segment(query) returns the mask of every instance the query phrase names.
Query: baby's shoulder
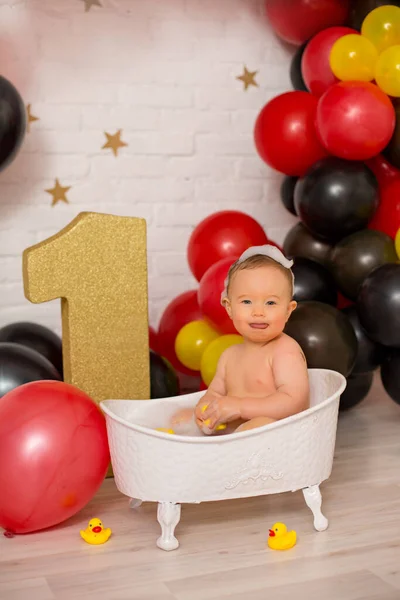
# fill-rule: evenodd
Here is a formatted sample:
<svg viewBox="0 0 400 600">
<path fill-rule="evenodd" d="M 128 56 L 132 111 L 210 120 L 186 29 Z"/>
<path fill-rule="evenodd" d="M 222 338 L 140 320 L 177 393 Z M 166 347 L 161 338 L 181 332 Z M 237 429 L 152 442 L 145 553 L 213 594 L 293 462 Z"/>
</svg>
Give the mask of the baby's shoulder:
<svg viewBox="0 0 400 600">
<path fill-rule="evenodd" d="M 274 348 L 274 352 L 285 353 L 300 353 L 304 358 L 304 354 L 298 342 L 288 335 L 283 333 L 276 341 Z"/>
<path fill-rule="evenodd" d="M 226 363 L 226 362 L 231 360 L 236 357 L 240 352 L 242 348 L 241 349 L 242 344 L 235 344 L 225 349 L 222 353 L 220 359 L 220 361 Z"/>
</svg>

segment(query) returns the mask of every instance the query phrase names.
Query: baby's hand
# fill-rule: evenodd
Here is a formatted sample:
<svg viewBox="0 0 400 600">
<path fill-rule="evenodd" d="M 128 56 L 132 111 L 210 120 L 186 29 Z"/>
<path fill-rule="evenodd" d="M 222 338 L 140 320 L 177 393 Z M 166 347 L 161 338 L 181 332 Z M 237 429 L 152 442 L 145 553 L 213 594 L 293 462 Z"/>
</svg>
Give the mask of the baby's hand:
<svg viewBox="0 0 400 600">
<path fill-rule="evenodd" d="M 207 391 L 201 398 L 198 402 L 195 408 L 195 418 L 199 421 L 205 420 L 204 414 L 203 410 L 204 406 L 208 405 L 214 401 L 222 397 L 222 395 L 209 389 Z"/>
<path fill-rule="evenodd" d="M 241 403 L 240 399 L 232 396 L 219 396 L 211 399 L 206 410 L 201 413 L 201 420 L 205 421 L 205 420 L 209 419 L 209 428 L 214 429 L 219 425 L 240 419 L 241 415 Z M 196 411 L 196 417 L 198 416 Z"/>
</svg>

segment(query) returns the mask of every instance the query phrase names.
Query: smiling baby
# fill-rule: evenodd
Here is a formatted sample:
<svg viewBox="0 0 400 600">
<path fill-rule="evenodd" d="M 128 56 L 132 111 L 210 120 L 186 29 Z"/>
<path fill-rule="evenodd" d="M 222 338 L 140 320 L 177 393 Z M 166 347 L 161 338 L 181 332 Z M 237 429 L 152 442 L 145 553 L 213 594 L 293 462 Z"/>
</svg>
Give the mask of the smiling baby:
<svg viewBox="0 0 400 600">
<path fill-rule="evenodd" d="M 221 300 L 237 331 L 243 338 L 243 343 L 230 347 L 221 355 L 215 375 L 207 391 L 196 407 L 194 417 L 197 425 L 205 434 L 214 434 L 220 424 L 227 424 L 226 433 L 253 429 L 290 416 L 309 408 L 309 386 L 306 360 L 300 347 L 294 339 L 283 333 L 286 323 L 298 304 L 292 299 L 294 278 L 291 270 L 292 262 L 285 258 L 279 249 L 271 245 L 248 248 L 230 268 Z M 173 426 L 177 434 L 193 421 L 193 414 L 180 412 L 173 419 Z"/>
</svg>

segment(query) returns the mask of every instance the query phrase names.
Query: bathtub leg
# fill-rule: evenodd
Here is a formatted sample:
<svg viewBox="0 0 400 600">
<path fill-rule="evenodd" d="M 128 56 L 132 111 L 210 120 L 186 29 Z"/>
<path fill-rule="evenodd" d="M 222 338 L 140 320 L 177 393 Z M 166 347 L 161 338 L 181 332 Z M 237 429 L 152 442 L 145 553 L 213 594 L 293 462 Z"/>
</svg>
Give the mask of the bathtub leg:
<svg viewBox="0 0 400 600">
<path fill-rule="evenodd" d="M 314 528 L 318 531 L 325 531 L 328 526 L 328 521 L 326 517 L 322 514 L 321 509 L 322 499 L 319 487 L 318 485 L 303 489 L 304 497 L 307 505 L 311 510 L 313 514 L 314 518 Z"/>
<path fill-rule="evenodd" d="M 132 497 L 129 501 L 129 506 L 131 509 L 135 509 L 139 508 L 142 504 L 142 500 L 137 499 L 133 498 Z"/>
<path fill-rule="evenodd" d="M 162 533 L 157 542 L 158 547 L 166 551 L 171 551 L 176 549 L 179 547 L 179 543 L 174 534 L 176 526 L 179 522 L 181 514 L 181 505 L 168 502 L 160 502 L 158 505 L 157 519 L 161 526 Z"/>
</svg>

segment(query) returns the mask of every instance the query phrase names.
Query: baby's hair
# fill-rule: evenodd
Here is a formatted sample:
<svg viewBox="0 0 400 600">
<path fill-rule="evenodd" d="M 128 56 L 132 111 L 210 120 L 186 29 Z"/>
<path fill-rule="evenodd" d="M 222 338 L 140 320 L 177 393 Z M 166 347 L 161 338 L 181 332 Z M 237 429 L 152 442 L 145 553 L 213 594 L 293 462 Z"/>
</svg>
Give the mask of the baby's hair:
<svg viewBox="0 0 400 600">
<path fill-rule="evenodd" d="M 293 275 L 291 269 L 285 267 L 278 262 L 268 256 L 260 254 L 256 254 L 251 256 L 243 261 L 237 260 L 231 266 L 228 272 L 227 279 L 226 292 L 228 295 L 230 285 L 235 274 L 243 270 L 254 269 L 265 266 L 270 266 L 279 270 L 285 277 L 289 286 L 291 299 L 293 295 Z"/>
</svg>

